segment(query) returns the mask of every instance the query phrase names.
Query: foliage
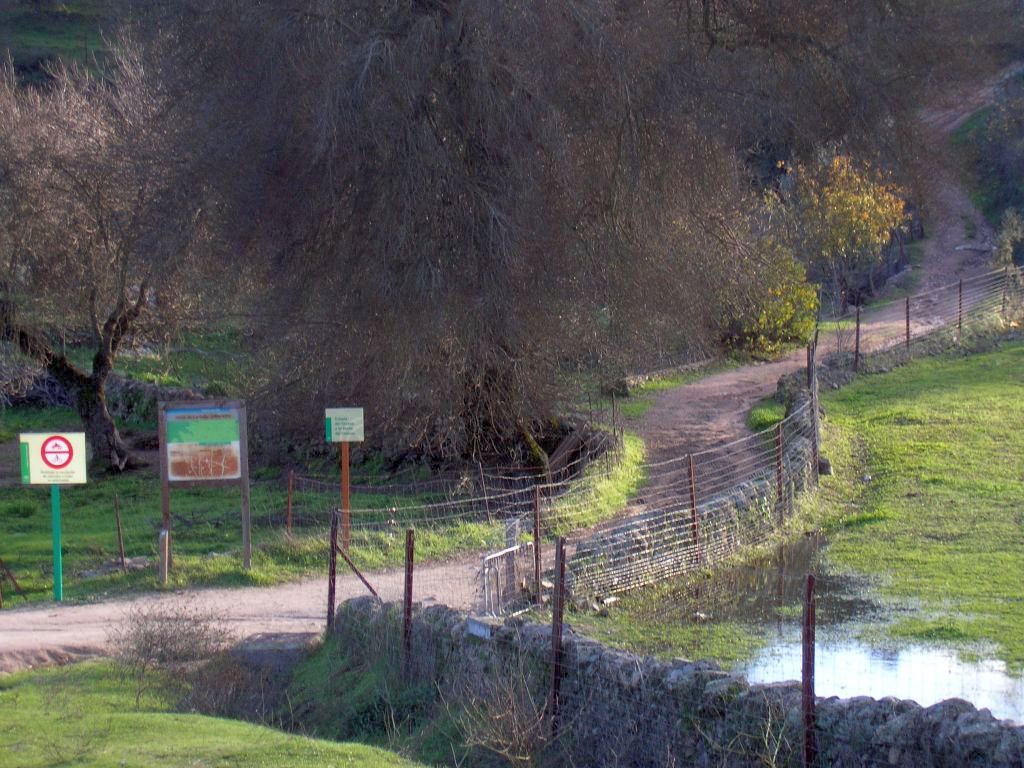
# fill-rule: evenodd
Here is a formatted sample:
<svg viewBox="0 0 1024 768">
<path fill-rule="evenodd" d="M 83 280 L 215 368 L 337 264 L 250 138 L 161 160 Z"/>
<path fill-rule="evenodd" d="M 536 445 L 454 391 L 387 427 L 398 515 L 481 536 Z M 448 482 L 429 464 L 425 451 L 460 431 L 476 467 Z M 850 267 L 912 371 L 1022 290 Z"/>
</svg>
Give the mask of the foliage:
<svg viewBox="0 0 1024 768">
<path fill-rule="evenodd" d="M 154 687 L 160 686 L 181 695 L 188 671 L 194 664 L 205 662 L 226 649 L 232 639 L 229 629 L 220 623 L 212 613 L 205 612 L 187 601 L 173 603 L 134 606 L 128 610 L 121 622 L 110 630 L 109 640 L 120 676 L 134 688 L 136 709 L 140 706 L 143 696 Z"/>
<path fill-rule="evenodd" d="M 21 673 L 0 679 L 0 709 L 5 713 L 0 725 L 0 744 L 4 745 L 0 762 L 22 768 L 44 768 L 57 765 L 79 765 L 97 768 L 148 768 L 155 765 L 177 768 L 200 766 L 234 766 L 238 768 L 280 765 L 309 768 L 327 765 L 343 765 L 363 768 L 416 765 L 390 752 L 359 744 L 341 744 L 282 732 L 237 721 L 173 712 L 174 699 L 158 692 L 144 697 L 136 709 L 133 692 L 122 685 L 113 664 L 90 663 Z"/>
<path fill-rule="evenodd" d="M 975 165 L 976 183 L 976 200 L 990 222 L 995 226 L 1008 208 L 1024 209 L 1024 113 L 1024 74 L 1005 80 L 995 91 L 995 105 L 978 113 L 962 127 L 956 138 L 960 144 L 969 150 Z"/>
<path fill-rule="evenodd" d="M 995 253 L 997 264 L 1005 266 L 1018 265 L 1024 263 L 1024 217 L 1015 209 L 1007 209 L 1004 213 Z"/>
<path fill-rule="evenodd" d="M 791 206 L 786 211 L 785 234 L 798 252 L 803 253 L 811 266 L 832 280 L 834 290 L 844 312 L 849 301 L 860 298 L 850 294 L 857 288 L 855 278 L 861 274 L 871 275 L 894 231 L 903 225 L 906 219 L 900 188 L 891 183 L 885 173 L 864 162 L 859 162 L 844 153 L 824 158 L 814 167 L 802 166 L 797 169 Z"/>
<path fill-rule="evenodd" d="M 727 348 L 739 349 L 758 355 L 776 355 L 788 344 L 806 342 L 813 332 L 818 308 L 817 288 L 807 282 L 805 269 L 786 249 L 769 244 L 762 251 L 762 267 L 759 271 L 748 301 L 741 306 L 725 338 Z"/>
</svg>

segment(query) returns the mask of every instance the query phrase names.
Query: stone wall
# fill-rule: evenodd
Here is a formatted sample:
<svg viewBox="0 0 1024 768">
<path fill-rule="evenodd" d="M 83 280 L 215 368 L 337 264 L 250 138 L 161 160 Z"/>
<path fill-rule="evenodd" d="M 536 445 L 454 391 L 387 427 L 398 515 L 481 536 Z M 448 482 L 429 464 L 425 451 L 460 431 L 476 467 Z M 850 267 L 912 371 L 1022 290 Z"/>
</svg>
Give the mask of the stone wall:
<svg viewBox="0 0 1024 768">
<path fill-rule="evenodd" d="M 518 731 L 520 748 L 543 754 L 545 764 L 560 766 L 799 766 L 802 735 L 799 686 L 794 683 L 758 686 L 719 669 L 713 662 L 661 661 L 610 649 L 567 630 L 563 634 L 564 657 L 557 739 L 549 741 L 549 727 L 524 722 Z M 817 700 L 817 738 L 821 766 L 994 767 L 1024 766 L 1024 728 L 1012 726 L 958 699 L 924 708 L 911 701 L 862 698 Z M 550 627 L 510 619 L 495 627 L 481 624 L 447 608 L 436 606 L 414 611 L 410 686 L 433 690 L 446 707 L 472 707 L 473 722 L 506 724 L 514 712 L 524 720 L 544 707 L 550 684 Z M 354 657 L 377 658 L 400 647 L 401 617 L 399 606 L 384 606 L 372 599 L 358 599 L 341 606 L 335 626 L 346 652 Z"/>
</svg>

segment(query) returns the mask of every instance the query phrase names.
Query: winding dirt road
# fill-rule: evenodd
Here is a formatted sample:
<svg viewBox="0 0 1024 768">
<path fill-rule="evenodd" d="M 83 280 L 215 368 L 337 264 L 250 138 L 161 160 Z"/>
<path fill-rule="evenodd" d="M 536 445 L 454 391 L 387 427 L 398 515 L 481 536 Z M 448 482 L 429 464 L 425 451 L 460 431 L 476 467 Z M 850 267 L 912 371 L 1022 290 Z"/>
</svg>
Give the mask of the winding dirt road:
<svg viewBox="0 0 1024 768">
<path fill-rule="evenodd" d="M 220 617 L 240 637 L 273 634 L 306 638 L 323 630 L 326 604 L 326 579 L 321 578 L 264 588 L 232 589 L 197 589 L 170 594 L 152 594 L 81 605 L 37 605 L 0 612 L 0 674 L 46 663 L 59 663 L 103 654 L 108 644 L 108 633 L 137 606 L 186 601 L 194 607 Z M 638 427 L 653 462 L 711 448 L 746 434 L 745 416 L 754 403 L 775 390 L 778 378 L 805 365 L 803 351 L 781 361 L 731 370 L 661 394 Z M 986 254 L 955 249 L 965 242 L 965 219 L 971 219 L 978 229 L 972 245 L 991 243 L 992 234 L 952 170 L 945 168 L 935 173 L 929 222 L 932 230 L 926 243 L 920 290 L 927 290 L 986 270 Z M 417 601 L 467 607 L 474 598 L 480 559 L 469 556 L 459 561 L 417 567 Z M 937 146 L 972 112 L 991 99 L 991 84 L 947 107 L 924 114 Z M 401 598 L 403 573 L 392 571 L 370 575 L 370 580 L 386 601 Z M 368 593 L 354 575 L 339 572 L 338 601 Z M 872 315 L 867 322 L 876 325 L 898 322 L 897 308 Z"/>
</svg>

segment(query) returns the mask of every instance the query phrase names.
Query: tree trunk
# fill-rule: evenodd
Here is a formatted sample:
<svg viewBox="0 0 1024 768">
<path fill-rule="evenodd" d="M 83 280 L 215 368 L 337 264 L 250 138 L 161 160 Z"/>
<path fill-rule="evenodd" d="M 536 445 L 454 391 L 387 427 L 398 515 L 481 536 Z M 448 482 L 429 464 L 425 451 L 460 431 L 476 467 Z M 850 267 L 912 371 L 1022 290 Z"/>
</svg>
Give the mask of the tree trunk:
<svg viewBox="0 0 1024 768">
<path fill-rule="evenodd" d="M 81 419 L 92 451 L 94 464 L 116 472 L 140 466 L 121 436 L 108 409 L 105 389 L 109 367 L 105 362 L 97 366 L 100 371 L 90 376 L 77 369 L 62 355 L 55 355 L 47 361 L 47 370 L 65 388 L 72 400 L 73 406 Z"/>
</svg>

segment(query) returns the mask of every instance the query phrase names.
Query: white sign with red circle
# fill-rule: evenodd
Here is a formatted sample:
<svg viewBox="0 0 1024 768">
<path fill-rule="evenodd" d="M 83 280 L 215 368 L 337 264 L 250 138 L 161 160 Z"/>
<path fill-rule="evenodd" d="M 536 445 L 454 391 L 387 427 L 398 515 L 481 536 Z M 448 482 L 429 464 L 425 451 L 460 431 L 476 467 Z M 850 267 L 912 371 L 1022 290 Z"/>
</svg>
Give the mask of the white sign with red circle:
<svg viewBox="0 0 1024 768">
<path fill-rule="evenodd" d="M 87 482 L 86 471 L 86 446 L 84 433 L 66 433 L 56 434 L 20 434 L 21 464 L 22 482 L 28 484 L 62 485 L 69 484 L 79 484 Z"/>
<path fill-rule="evenodd" d="M 58 435 L 49 437 L 45 440 L 41 448 L 41 457 L 45 465 L 50 468 L 56 470 L 65 469 L 73 459 L 74 451 L 70 442 L 65 437 Z"/>
</svg>

